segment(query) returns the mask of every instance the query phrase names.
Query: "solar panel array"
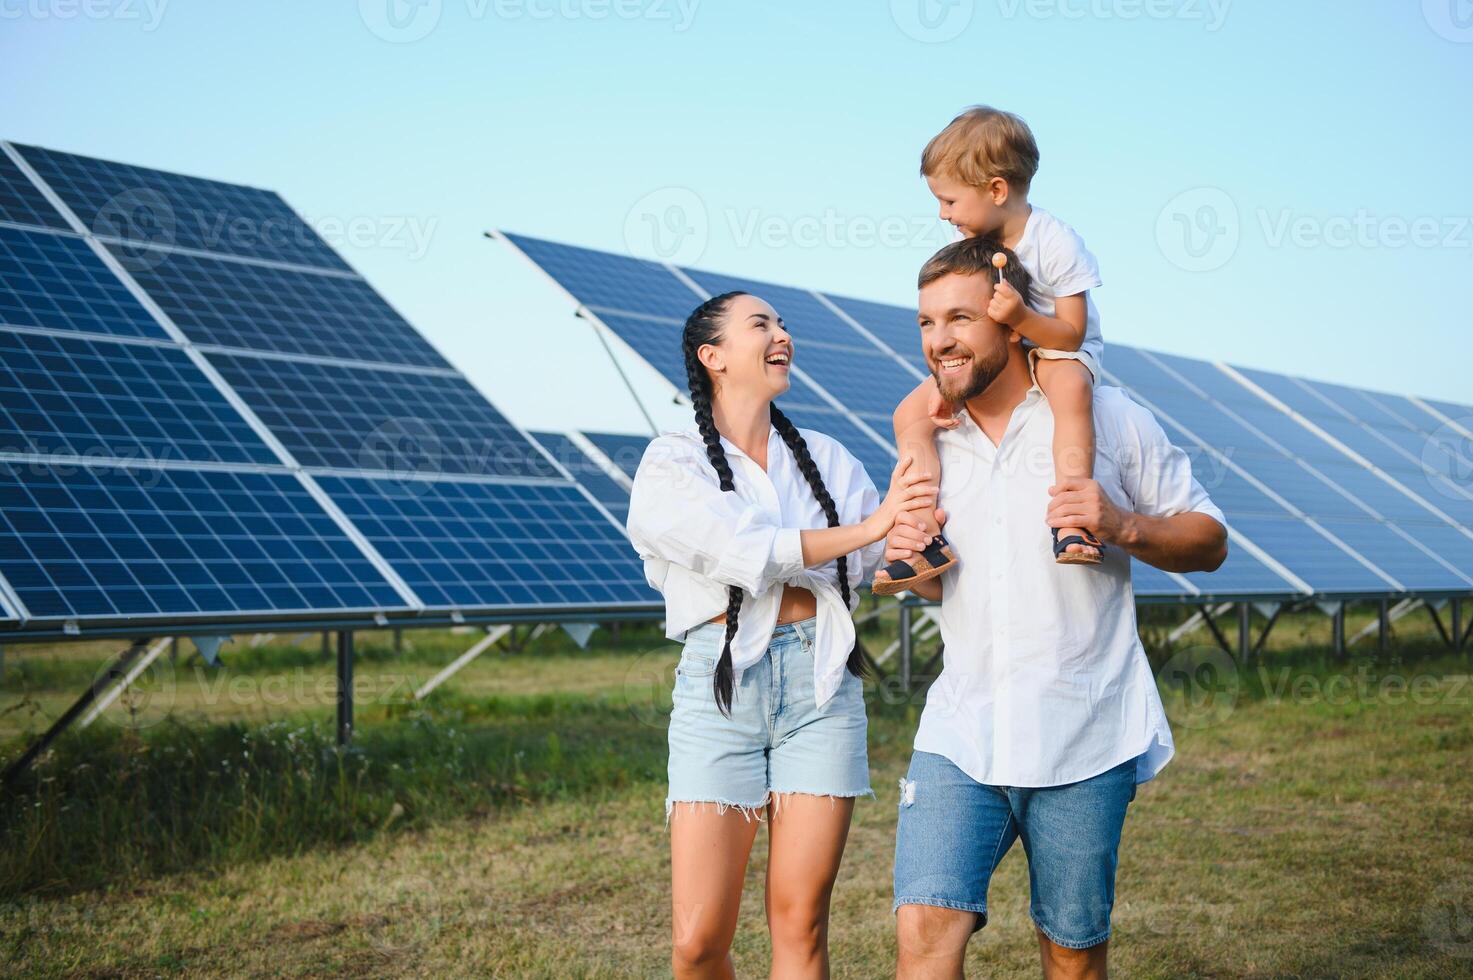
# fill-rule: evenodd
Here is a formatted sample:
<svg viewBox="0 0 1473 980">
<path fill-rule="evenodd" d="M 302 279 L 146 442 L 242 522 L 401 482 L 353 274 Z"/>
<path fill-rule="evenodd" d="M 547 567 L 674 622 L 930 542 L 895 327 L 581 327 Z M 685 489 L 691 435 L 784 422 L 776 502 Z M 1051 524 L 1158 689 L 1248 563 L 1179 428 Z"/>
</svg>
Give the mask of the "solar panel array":
<svg viewBox="0 0 1473 980">
<path fill-rule="evenodd" d="M 1112 343 L 1106 351 L 1105 380 L 1122 387 L 1157 415 L 1171 439 L 1190 453 L 1196 475 L 1228 516 L 1232 541 L 1228 561 L 1216 573 L 1173 574 L 1133 561 L 1135 592 L 1143 597 L 1378 596 L 1400 593 L 1465 593 L 1473 588 L 1473 479 L 1468 469 L 1473 443 L 1473 407 L 1387 395 L 1157 353 Z M 791 392 L 778 401 L 799 424 L 833 434 L 863 460 L 879 486 L 887 484 L 894 453 L 884 438 L 893 407 L 926 373 L 911 309 L 646 261 L 512 234 L 501 235 L 572 296 L 587 317 L 651 365 L 681 392 L 687 387 L 677 334 L 684 318 L 702 298 L 737 288 L 771 301 L 795 337 L 798 349 Z"/>
<path fill-rule="evenodd" d="M 660 607 L 614 518 L 478 392 L 274 193 L 21 145 L 0 143 L 0 617 L 13 627 L 98 629 L 145 620 L 163 630 L 242 620 L 393 616 Z"/>
<path fill-rule="evenodd" d="M 623 525 L 627 523 L 630 493 L 629 486 L 612 475 L 569 436 L 553 432 L 532 432 L 532 436 L 585 488 Z M 613 438 L 631 440 L 641 455 L 649 440 L 645 438 L 618 436 Z M 584 438 L 590 440 L 596 448 L 599 439 L 608 437 L 585 433 Z M 620 467 L 631 481 L 633 476 L 626 467 Z"/>
</svg>

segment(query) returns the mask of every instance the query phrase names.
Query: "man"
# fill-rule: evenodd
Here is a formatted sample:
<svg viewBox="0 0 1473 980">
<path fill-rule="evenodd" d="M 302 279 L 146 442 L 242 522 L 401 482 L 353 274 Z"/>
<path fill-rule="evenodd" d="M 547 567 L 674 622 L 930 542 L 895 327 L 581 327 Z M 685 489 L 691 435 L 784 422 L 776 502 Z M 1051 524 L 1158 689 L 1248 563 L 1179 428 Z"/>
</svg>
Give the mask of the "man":
<svg viewBox="0 0 1473 980">
<path fill-rule="evenodd" d="M 966 943 L 987 922 L 986 891 L 992 872 L 1016 839 L 1022 839 L 1029 863 L 1031 912 L 1046 978 L 1104 978 L 1120 829 L 1137 784 L 1151 779 L 1170 759 L 1174 746 L 1152 673 L 1137 636 L 1129 557 L 1176 572 L 1215 570 L 1227 557 L 1224 517 L 1193 477 L 1186 454 L 1170 444 L 1153 416 L 1118 388 L 1098 386 L 1093 400 L 1098 443 L 1093 479 L 1052 484 L 1052 413 L 1030 374 L 1020 335 L 986 316 L 993 290 L 993 254 L 1008 250 L 983 237 L 943 247 L 920 271 L 919 319 L 923 350 L 945 399 L 960 406 L 955 427 L 936 433 L 942 463 L 940 501 L 948 535 L 962 557 L 957 567 L 915 590 L 940 603 L 945 668 L 929 692 L 901 794 L 894 877 L 900 978 L 961 977 Z M 1103 543 L 1104 563 L 1088 567 L 1055 564 L 1050 528 L 1083 528 Z M 909 560 L 929 543 L 914 523 L 897 526 L 888 539 L 886 561 Z M 1020 295 L 1028 295 L 1027 273 L 1011 254 L 1002 273 Z"/>
</svg>

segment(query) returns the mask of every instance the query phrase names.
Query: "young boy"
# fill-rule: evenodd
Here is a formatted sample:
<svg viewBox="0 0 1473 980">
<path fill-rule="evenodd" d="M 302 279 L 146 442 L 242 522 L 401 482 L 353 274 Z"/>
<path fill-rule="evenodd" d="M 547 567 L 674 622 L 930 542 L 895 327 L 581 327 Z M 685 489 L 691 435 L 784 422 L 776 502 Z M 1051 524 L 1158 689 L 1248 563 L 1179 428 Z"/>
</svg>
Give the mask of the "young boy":
<svg viewBox="0 0 1473 980">
<path fill-rule="evenodd" d="M 990 234 L 1012 250 L 1033 280 L 1032 296 L 1023 297 L 999 276 L 987 316 L 1024 336 L 1034 377 L 1049 402 L 1055 421 L 1052 451 L 1056 482 L 1092 478 L 1095 444 L 1091 402 L 1103 351 L 1098 314 L 1088 292 L 1101 284 L 1096 261 L 1073 228 L 1028 201 L 1028 190 L 1039 163 L 1038 147 L 1026 123 L 1017 116 L 983 105 L 965 110 L 925 147 L 920 169 L 940 207 L 940 216 L 967 238 Z M 934 378 L 926 380 L 900 404 L 893 417 L 900 456 L 911 455 L 930 473 L 940 474 L 940 461 L 932 440 L 935 427 L 955 427 L 957 406 L 943 402 Z M 933 545 L 911 563 L 895 562 L 875 575 L 874 593 L 894 594 L 938 575 L 956 561 L 930 512 L 927 516 Z M 1068 564 L 1099 564 L 1103 545 L 1083 528 L 1054 529 L 1054 560 Z"/>
</svg>

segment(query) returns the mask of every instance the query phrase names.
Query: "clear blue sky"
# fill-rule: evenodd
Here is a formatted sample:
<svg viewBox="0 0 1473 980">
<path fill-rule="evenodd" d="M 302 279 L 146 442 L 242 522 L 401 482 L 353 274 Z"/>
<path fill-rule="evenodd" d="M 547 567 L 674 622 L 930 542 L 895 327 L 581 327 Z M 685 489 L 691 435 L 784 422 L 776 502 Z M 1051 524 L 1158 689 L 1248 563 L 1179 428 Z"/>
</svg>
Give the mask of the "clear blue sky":
<svg viewBox="0 0 1473 980">
<path fill-rule="evenodd" d="M 946 238 L 916 168 L 922 144 L 964 105 L 984 101 L 1021 113 L 1036 130 L 1044 158 L 1032 199 L 1075 224 L 1100 259 L 1106 284 L 1097 294 L 1106 340 L 1401 392 L 1473 402 L 1468 345 L 1473 304 L 1473 125 L 1473 23 L 1464 0 L 1363 4 L 1210 0 L 888 0 L 797 4 L 743 0 L 396 0 L 231 4 L 178 0 L 0 0 L 0 137 L 275 189 L 303 214 L 352 228 L 344 255 L 522 424 L 638 429 L 639 421 L 591 336 L 482 229 L 494 226 L 611 250 L 676 251 L 675 258 L 708 268 L 905 304 L 919 263 Z M 648 219 L 670 217 L 683 207 L 682 238 L 652 239 Z"/>
</svg>

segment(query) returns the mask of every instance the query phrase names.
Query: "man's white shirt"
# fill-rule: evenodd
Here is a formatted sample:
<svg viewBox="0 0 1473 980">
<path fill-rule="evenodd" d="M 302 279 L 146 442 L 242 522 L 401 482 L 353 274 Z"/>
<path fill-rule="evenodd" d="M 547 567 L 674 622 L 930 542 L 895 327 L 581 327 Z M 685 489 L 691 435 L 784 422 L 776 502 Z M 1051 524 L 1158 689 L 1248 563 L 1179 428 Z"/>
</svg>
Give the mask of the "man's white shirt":
<svg viewBox="0 0 1473 980">
<path fill-rule="evenodd" d="M 943 672 L 930 689 L 914 743 L 915 749 L 944 755 L 975 780 L 990 785 L 1041 787 L 1078 782 L 1138 756 L 1137 782 L 1150 780 L 1170 760 L 1175 748 L 1150 665 L 1138 637 L 1128 555 L 1119 547 L 1107 546 L 1102 565 L 1058 565 L 1045 515 L 1051 498 L 1053 415 L 1036 385 L 1013 412 L 1001 443 L 996 447 L 964 410 L 958 428 L 936 434 L 942 465 L 940 502 L 949 515 L 945 533 L 959 556 L 958 567 L 942 576 L 941 632 L 945 645 Z M 1168 516 L 1195 510 L 1227 523 L 1193 475 L 1187 454 L 1170 443 L 1154 417 L 1117 387 L 1101 386 L 1095 391 L 1096 481 L 1117 505 L 1145 515 Z"/>
</svg>

